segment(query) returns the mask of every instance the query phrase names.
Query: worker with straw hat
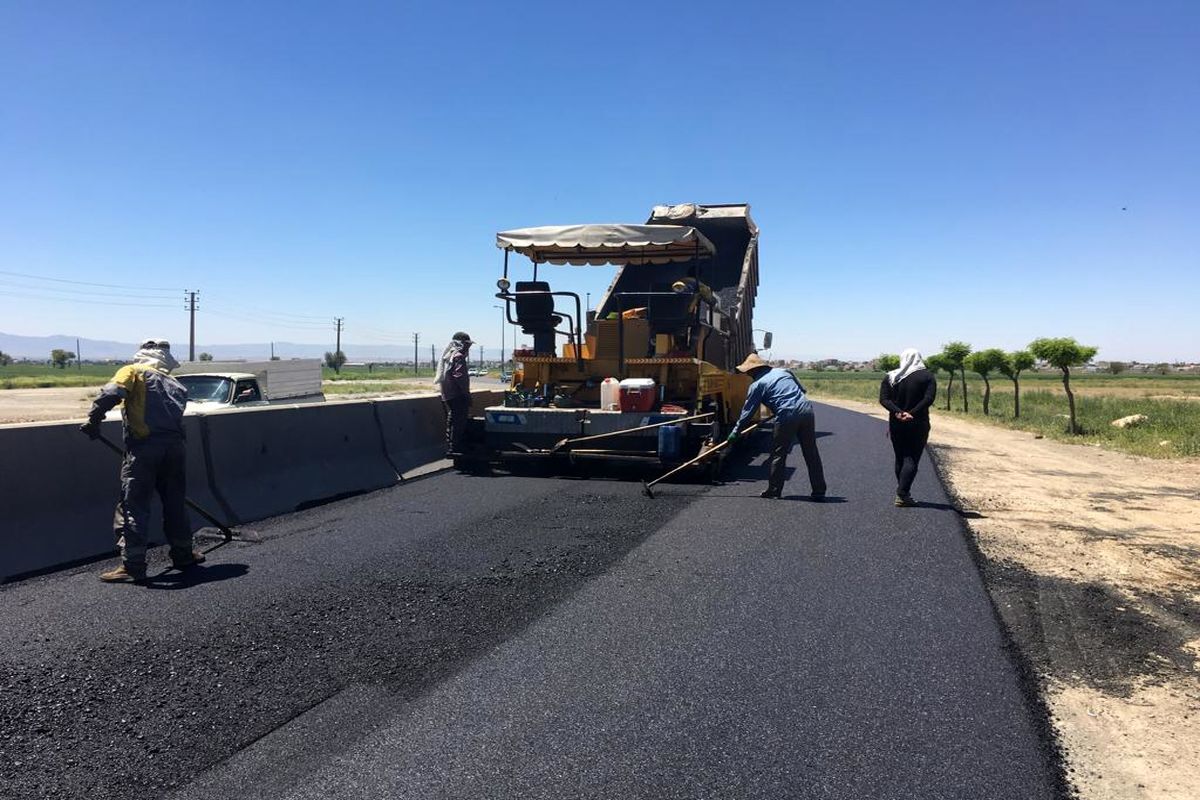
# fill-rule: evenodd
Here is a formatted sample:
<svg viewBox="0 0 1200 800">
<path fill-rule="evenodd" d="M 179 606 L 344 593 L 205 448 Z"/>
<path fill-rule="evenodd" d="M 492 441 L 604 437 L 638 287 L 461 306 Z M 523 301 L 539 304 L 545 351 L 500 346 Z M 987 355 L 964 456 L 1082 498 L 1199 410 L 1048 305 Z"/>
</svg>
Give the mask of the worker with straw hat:
<svg viewBox="0 0 1200 800">
<path fill-rule="evenodd" d="M 814 411 L 803 387 L 790 371 L 779 368 L 773 368 L 755 353 L 751 353 L 736 369 L 754 378 L 749 388 L 746 401 L 741 414 L 729 437 L 730 444 L 734 443 L 760 405 L 765 405 L 774 415 L 774 431 L 769 460 L 769 486 L 760 495 L 765 498 L 774 499 L 780 498 L 785 481 L 786 459 L 798 438 L 807 467 L 813 500 L 822 500 L 826 493 L 826 484 L 816 440 Z"/>
</svg>

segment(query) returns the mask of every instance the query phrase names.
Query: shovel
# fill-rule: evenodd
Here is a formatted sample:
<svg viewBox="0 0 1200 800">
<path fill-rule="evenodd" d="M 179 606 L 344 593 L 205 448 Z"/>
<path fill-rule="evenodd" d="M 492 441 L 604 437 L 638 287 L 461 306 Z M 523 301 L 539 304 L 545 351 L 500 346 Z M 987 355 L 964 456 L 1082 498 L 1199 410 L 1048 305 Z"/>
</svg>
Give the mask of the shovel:
<svg viewBox="0 0 1200 800">
<path fill-rule="evenodd" d="M 202 507 L 190 499 L 185 497 L 185 504 L 219 530 L 223 536 L 226 543 L 234 540 L 236 535 L 234 531 Z M 110 450 L 124 458 L 125 452 L 103 436 L 99 436 L 97 440 L 104 444 Z"/>
</svg>

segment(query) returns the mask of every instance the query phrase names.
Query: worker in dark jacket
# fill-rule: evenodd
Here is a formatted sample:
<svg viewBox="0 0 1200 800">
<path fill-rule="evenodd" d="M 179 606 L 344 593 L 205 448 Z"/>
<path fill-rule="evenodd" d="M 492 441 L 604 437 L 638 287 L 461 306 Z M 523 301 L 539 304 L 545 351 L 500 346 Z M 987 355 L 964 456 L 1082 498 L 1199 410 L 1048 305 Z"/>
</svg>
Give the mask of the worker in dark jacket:
<svg viewBox="0 0 1200 800">
<path fill-rule="evenodd" d="M 473 342 L 467 333 L 460 331 L 455 333 L 441 356 L 435 380 L 440 392 L 447 415 L 446 440 L 448 454 L 460 454 L 471 405 L 469 366 L 469 349 Z"/>
<path fill-rule="evenodd" d="M 185 506 L 186 484 L 186 457 L 183 414 L 187 399 L 187 389 L 168 373 L 179 365 L 170 352 L 169 341 L 152 339 L 144 342 L 129 365 L 120 368 L 93 403 L 87 422 L 79 429 L 93 440 L 101 436 L 100 424 L 108 411 L 122 404 L 125 454 L 121 469 L 121 495 L 114 518 L 114 528 L 122 559 L 122 565 L 99 576 L 104 582 L 139 582 L 145 579 L 148 524 L 153 494 L 157 491 L 162 501 L 164 527 L 173 566 L 182 569 L 204 562 L 204 556 L 193 549 L 193 538 Z"/>
<path fill-rule="evenodd" d="M 894 505 L 901 507 L 916 506 L 910 492 L 931 430 L 929 411 L 935 400 L 937 388 L 935 375 L 926 366 L 920 353 L 911 347 L 902 353 L 900 367 L 889 372 L 881 382 L 879 399 L 881 404 L 889 413 L 889 436 L 894 450 L 897 487 Z"/>
<path fill-rule="evenodd" d="M 775 499 L 780 498 L 785 481 L 786 460 L 795 442 L 799 440 L 808 471 L 812 499 L 823 500 L 827 489 L 815 434 L 815 417 L 813 407 L 803 387 L 790 371 L 772 367 L 752 352 L 736 370 L 750 375 L 754 380 L 750 386 L 742 412 L 728 439 L 731 443 L 736 441 L 760 405 L 764 405 L 774 413 L 774 431 L 769 463 L 768 487 L 760 495 L 765 498 Z"/>
</svg>

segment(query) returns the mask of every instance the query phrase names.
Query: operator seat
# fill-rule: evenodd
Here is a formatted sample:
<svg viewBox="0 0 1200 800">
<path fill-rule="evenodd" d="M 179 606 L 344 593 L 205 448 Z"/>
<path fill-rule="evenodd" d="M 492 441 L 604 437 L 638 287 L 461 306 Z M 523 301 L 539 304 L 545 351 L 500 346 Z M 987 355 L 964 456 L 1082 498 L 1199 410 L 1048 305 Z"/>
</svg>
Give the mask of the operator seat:
<svg viewBox="0 0 1200 800">
<path fill-rule="evenodd" d="M 563 321 L 563 317 L 554 313 L 554 297 L 549 294 L 535 294 L 550 291 L 549 283 L 544 281 L 516 281 L 515 286 L 515 304 L 517 321 L 524 333 L 534 336 L 534 352 L 554 354 L 555 348 L 555 332 L 558 326 Z"/>
</svg>

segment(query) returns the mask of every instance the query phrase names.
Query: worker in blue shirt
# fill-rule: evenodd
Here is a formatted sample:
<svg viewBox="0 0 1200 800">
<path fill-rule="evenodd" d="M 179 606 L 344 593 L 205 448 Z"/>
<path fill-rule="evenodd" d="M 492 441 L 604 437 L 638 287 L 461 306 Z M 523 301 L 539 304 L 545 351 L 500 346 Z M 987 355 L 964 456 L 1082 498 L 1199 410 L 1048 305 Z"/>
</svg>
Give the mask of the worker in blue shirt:
<svg viewBox="0 0 1200 800">
<path fill-rule="evenodd" d="M 769 487 L 760 494 L 763 498 L 775 499 L 780 498 L 785 481 L 786 460 L 795 442 L 799 440 L 808 471 L 812 498 L 821 501 L 826 495 L 826 484 L 816 440 L 814 411 L 803 387 L 791 372 L 780 368 L 773 368 L 755 353 L 751 353 L 737 369 L 753 378 L 742 413 L 728 438 L 731 444 L 736 441 L 761 403 L 774 413 L 774 431 L 769 461 Z"/>
</svg>

